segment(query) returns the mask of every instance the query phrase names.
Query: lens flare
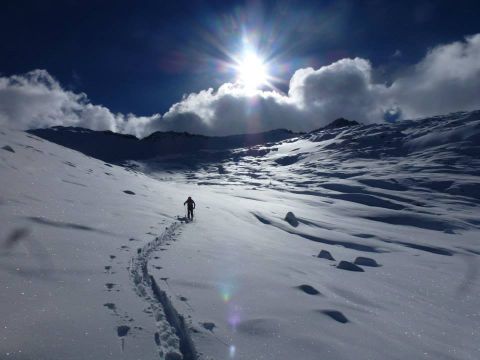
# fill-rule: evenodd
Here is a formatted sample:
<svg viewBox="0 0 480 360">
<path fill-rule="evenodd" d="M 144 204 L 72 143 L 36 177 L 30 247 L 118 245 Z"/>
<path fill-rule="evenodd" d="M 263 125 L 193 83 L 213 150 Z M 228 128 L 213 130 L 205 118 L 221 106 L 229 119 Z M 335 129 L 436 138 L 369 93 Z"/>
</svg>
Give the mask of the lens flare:
<svg viewBox="0 0 480 360">
<path fill-rule="evenodd" d="M 247 90 L 256 90 L 262 86 L 267 84 L 268 78 L 268 74 L 267 67 L 263 60 L 255 53 L 251 51 L 245 53 L 241 60 L 239 61 L 237 66 L 235 67 L 237 72 L 237 81 L 244 86 Z"/>
<path fill-rule="evenodd" d="M 221 284 L 219 288 L 220 296 L 225 303 L 227 303 L 231 300 L 233 291 L 233 286 L 230 284 Z"/>
<path fill-rule="evenodd" d="M 231 313 L 230 313 L 228 318 L 228 322 L 232 328 L 233 329 L 235 330 L 237 326 L 240 322 L 241 318 L 240 319 L 240 314 L 237 312 L 233 312 Z"/>
<path fill-rule="evenodd" d="M 229 350 L 229 354 L 230 358 L 234 358 L 236 350 L 236 347 L 234 345 L 230 345 Z"/>
<path fill-rule="evenodd" d="M 229 302 L 231 298 L 231 294 L 225 291 L 226 292 L 222 292 L 221 295 L 222 298 L 225 303 Z"/>
</svg>

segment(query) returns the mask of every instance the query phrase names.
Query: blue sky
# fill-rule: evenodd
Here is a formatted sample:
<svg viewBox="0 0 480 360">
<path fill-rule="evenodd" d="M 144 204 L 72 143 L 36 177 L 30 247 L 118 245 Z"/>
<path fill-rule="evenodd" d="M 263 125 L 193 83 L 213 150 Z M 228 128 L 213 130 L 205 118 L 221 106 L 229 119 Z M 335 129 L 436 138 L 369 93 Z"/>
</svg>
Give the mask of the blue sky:
<svg viewBox="0 0 480 360">
<path fill-rule="evenodd" d="M 105 107 L 109 112 L 141 116 L 164 115 L 187 94 L 199 94 L 212 87 L 215 91 L 227 83 L 234 83 L 238 75 L 234 68 L 228 65 L 241 55 L 246 37 L 268 64 L 270 89 L 284 95 L 288 93 L 293 75 L 300 69 L 310 68 L 319 69 L 343 59 L 365 58 L 372 69 L 365 70 L 373 83 L 390 85 L 399 77 L 412 73 L 432 48 L 461 41 L 479 32 L 478 17 L 480 6 L 479 1 L 391 1 L 377 0 L 339 1 L 172 1 L 63 1 L 3 1 L 0 15 L 0 75 L 6 79 L 38 69 L 44 70 L 53 78 L 42 82 L 56 81 L 66 91 L 86 94 L 89 103 Z M 177 106 L 182 112 L 187 107 L 190 114 L 205 119 L 203 114 L 187 106 Z M 409 111 L 408 103 L 406 114 L 413 116 L 429 115 L 429 112 Z M 471 103 L 459 101 L 459 110 L 472 107 Z M 336 116 L 337 112 L 327 111 L 324 119 Z M 385 108 L 389 118 L 396 112 Z M 195 125 L 191 130 L 205 131 Z M 390 107 L 402 102 L 395 99 Z M 177 123 L 189 122 L 182 117 Z"/>
<path fill-rule="evenodd" d="M 23 73 L 36 68 L 46 69 L 66 87 L 87 93 L 92 101 L 109 107 L 112 111 L 131 112 L 142 115 L 165 111 L 184 94 L 219 85 L 234 78 L 232 73 L 217 73 L 213 64 L 215 57 L 222 58 L 223 54 L 209 42 L 209 36 L 215 36 L 226 47 L 234 50 L 240 40 L 239 28 L 226 26 L 230 18 L 232 22 L 244 22 L 254 30 L 258 27 L 280 29 L 286 38 L 276 39 L 281 62 L 291 65 L 278 75 L 287 82 L 296 67 L 325 65 L 341 58 L 358 56 L 368 58 L 376 66 L 382 66 L 387 71 L 397 71 L 405 64 L 413 63 L 423 56 L 427 48 L 442 43 L 453 41 L 479 31 L 478 16 L 480 5 L 478 1 L 308 1 L 283 2 L 273 1 L 260 2 L 252 1 L 231 2 L 225 1 L 95 1 L 3 2 L 0 14 L 0 42 L 1 46 L 0 71 L 3 75 Z"/>
</svg>

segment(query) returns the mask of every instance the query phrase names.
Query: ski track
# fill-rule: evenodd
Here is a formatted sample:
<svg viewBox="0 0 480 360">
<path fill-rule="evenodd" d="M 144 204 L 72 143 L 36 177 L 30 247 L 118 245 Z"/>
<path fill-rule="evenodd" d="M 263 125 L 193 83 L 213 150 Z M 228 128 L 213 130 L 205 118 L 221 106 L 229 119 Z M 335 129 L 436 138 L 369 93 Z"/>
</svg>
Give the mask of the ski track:
<svg viewBox="0 0 480 360">
<path fill-rule="evenodd" d="M 175 241 L 176 232 L 182 224 L 175 222 L 165 228 L 164 232 L 153 240 L 149 242 L 141 248 L 138 248 L 136 254 L 131 258 L 129 269 L 131 279 L 133 283 L 136 294 L 148 303 L 153 313 L 157 330 L 153 339 L 157 347 L 160 359 L 169 360 L 193 360 L 198 358 L 195 348 L 189 334 L 188 328 L 182 315 L 179 315 L 166 294 L 159 286 L 152 275 L 148 273 L 148 262 L 154 252 L 161 246 L 168 241 Z"/>
</svg>

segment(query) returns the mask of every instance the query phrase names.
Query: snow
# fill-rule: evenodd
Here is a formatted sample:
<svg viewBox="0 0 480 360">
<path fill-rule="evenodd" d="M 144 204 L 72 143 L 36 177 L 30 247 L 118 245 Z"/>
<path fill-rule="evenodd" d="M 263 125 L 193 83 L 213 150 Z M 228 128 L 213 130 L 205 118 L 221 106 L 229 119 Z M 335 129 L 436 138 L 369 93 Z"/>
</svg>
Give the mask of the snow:
<svg viewBox="0 0 480 360">
<path fill-rule="evenodd" d="M 480 112 L 472 112 L 388 125 L 373 125 L 321 130 L 292 139 L 245 148 L 158 156 L 150 160 L 132 159 L 115 166 L 25 133 L 4 129 L 0 133 L 0 217 L 2 224 L 0 231 L 0 358 L 27 359 L 224 359 L 476 359 L 480 358 L 479 235 L 478 201 L 480 192 Z M 191 195 L 197 204 L 194 222 L 186 223 L 183 202 Z"/>
<path fill-rule="evenodd" d="M 31 359 L 122 359 L 158 358 L 158 349 L 153 341 L 157 326 L 151 318 L 151 304 L 136 295 L 127 268 L 135 251 L 162 233 L 177 213 L 168 205 L 172 203 L 170 192 L 156 181 L 143 175 L 101 162 L 26 134 L 4 130 L 0 135 L 1 142 L 9 144 L 16 152 L 0 152 L 1 189 L 0 208 L 1 227 L 0 308 L 1 327 L 0 334 L 0 358 Z M 130 330 L 124 337 L 124 351 L 116 331 L 122 326 L 129 326 Z M 128 195 L 123 191 L 133 191 L 137 195 Z"/>
</svg>

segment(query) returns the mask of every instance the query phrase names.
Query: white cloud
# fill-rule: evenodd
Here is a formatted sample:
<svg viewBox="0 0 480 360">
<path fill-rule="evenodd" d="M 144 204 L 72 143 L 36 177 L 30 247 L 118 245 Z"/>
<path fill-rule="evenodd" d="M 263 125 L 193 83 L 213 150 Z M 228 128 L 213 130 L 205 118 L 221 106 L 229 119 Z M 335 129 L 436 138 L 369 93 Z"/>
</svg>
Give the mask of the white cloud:
<svg viewBox="0 0 480 360">
<path fill-rule="evenodd" d="M 210 89 L 188 95 L 180 102 L 172 106 L 158 126 L 162 129 L 173 129 L 219 135 L 269 130 L 275 128 L 286 128 L 297 131 L 308 131 L 326 124 L 339 117 L 354 118 L 364 122 L 381 121 L 383 112 L 379 112 L 379 94 L 386 89 L 381 85 L 374 85 L 371 81 L 371 67 L 368 61 L 358 58 L 354 59 L 344 59 L 316 70 L 309 68 L 297 70 L 290 80 L 290 88 L 287 96 L 274 91 L 257 91 L 245 90 L 241 86 L 228 83 L 223 85 L 216 91 Z"/>
<path fill-rule="evenodd" d="M 339 117 L 353 118 L 367 123 L 381 120 L 382 112 L 378 112 L 382 101 L 381 96 L 386 89 L 383 85 L 372 83 L 372 69 L 370 64 L 366 59 L 356 58 L 354 59 L 343 59 L 317 70 L 310 68 L 298 70 L 293 76 L 290 82 L 289 96 L 302 107 L 303 111 L 308 112 L 317 126 L 323 125 Z"/>
<path fill-rule="evenodd" d="M 464 42 L 455 42 L 450 44 L 438 46 L 430 50 L 421 62 L 415 65 L 408 74 L 396 80 L 389 91 L 389 96 L 392 102 L 396 102 L 401 109 L 405 117 L 431 116 L 461 110 L 472 110 L 480 108 L 480 33 L 466 38 Z"/>
<path fill-rule="evenodd" d="M 297 70 L 291 78 L 287 96 L 273 92 L 259 91 L 253 96 L 232 84 L 225 84 L 216 92 L 211 89 L 185 97 L 182 101 L 174 105 L 164 117 L 161 127 L 172 128 L 181 123 L 181 129 L 220 134 L 285 127 L 297 131 L 309 130 L 323 126 L 339 117 L 355 119 L 365 123 L 380 122 L 397 118 L 412 118 L 423 117 L 463 110 L 480 109 L 480 34 L 466 38 L 465 41 L 438 46 L 429 51 L 425 57 L 389 86 L 372 81 L 372 68 L 369 61 L 361 58 L 343 59 L 318 69 L 306 68 Z M 181 121 L 176 121 L 181 115 Z"/>
<path fill-rule="evenodd" d="M 180 102 L 173 105 L 165 115 L 159 125 L 161 129 L 176 129 L 182 131 L 200 132 L 206 134 L 222 135 L 236 133 L 255 132 L 284 127 L 291 128 L 293 119 L 302 115 L 296 105 L 287 97 L 272 91 L 256 91 L 246 90 L 237 84 L 225 83 L 216 91 L 210 89 L 189 95 Z M 297 119 L 299 125 L 294 127 L 306 127 L 302 119 Z"/>
<path fill-rule="evenodd" d="M 173 130 L 215 135 L 262 131 L 277 128 L 286 128 L 297 131 L 306 131 L 323 126 L 340 116 L 366 123 L 383 122 L 386 116 L 390 120 L 400 117 L 412 118 L 480 108 L 480 33 L 459 42 L 438 46 L 430 50 L 422 60 L 389 86 L 374 82 L 372 78 L 372 67 L 369 61 L 361 58 L 343 59 L 318 69 L 306 68 L 297 70 L 290 80 L 288 95 L 273 91 L 247 91 L 237 84 L 225 83 L 216 90 L 209 89 L 187 95 L 179 102 L 175 104 L 162 116 L 157 114 L 145 117 L 139 117 L 132 114 L 114 114 L 105 106 L 91 104 L 86 95 L 74 93 L 66 90 L 44 70 L 35 70 L 26 74 L 0 78 L 0 124 L 18 127 L 22 129 L 58 125 L 86 127 L 97 130 L 109 130 L 143 136 L 155 130 Z"/>
<path fill-rule="evenodd" d="M 0 124 L 22 129 L 46 127 L 58 125 L 83 127 L 95 130 L 109 130 L 117 132 L 125 132 L 143 136 L 144 130 L 152 121 L 160 117 L 156 115 L 149 117 L 137 117 L 133 115 L 114 114 L 104 106 L 91 104 L 84 93 L 77 94 L 66 90 L 45 70 L 34 70 L 22 75 L 15 75 L 8 77 L 0 77 Z"/>
</svg>

